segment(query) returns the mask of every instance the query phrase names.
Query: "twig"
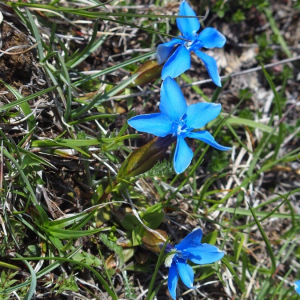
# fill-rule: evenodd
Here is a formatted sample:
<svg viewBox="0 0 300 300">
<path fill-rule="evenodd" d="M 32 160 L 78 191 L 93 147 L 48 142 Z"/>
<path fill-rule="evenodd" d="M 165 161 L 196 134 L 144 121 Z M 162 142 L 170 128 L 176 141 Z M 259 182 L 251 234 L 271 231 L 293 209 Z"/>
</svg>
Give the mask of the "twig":
<svg viewBox="0 0 300 300">
<path fill-rule="evenodd" d="M 23 45 L 9 48 L 8 50 L 0 50 L 1 53 L 8 55 L 17 55 L 25 53 L 36 47 L 39 43 L 39 42 L 37 43 L 25 50 L 20 52 L 14 52 L 12 53 L 8 51 L 10 51 L 17 48 L 23 48 L 28 47 L 27 45 Z M 1 54 L 0 56 L 2 56 Z"/>
</svg>

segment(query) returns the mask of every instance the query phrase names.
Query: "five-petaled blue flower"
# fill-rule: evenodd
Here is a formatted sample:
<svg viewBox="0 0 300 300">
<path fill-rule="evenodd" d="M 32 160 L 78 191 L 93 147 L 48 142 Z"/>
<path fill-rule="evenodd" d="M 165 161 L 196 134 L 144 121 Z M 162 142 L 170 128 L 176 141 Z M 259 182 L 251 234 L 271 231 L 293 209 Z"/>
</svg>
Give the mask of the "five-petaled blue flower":
<svg viewBox="0 0 300 300">
<path fill-rule="evenodd" d="M 298 280 L 294 283 L 296 292 L 300 295 L 300 280 Z"/>
<path fill-rule="evenodd" d="M 221 108 L 221 104 L 207 103 L 198 103 L 187 106 L 186 102 L 180 89 L 174 79 L 167 77 L 164 81 L 161 88 L 161 101 L 159 106 L 161 113 L 148 114 L 144 115 L 136 116 L 128 120 L 129 125 L 139 131 L 150 133 L 160 137 L 164 137 L 168 135 L 177 136 L 177 143 L 173 160 L 174 168 L 177 174 L 182 173 L 189 165 L 193 157 L 193 153 L 185 141 L 186 137 L 198 139 L 210 145 L 219 150 L 229 150 L 229 147 L 225 147 L 217 143 L 212 135 L 207 131 L 193 131 L 194 129 L 203 127 L 209 122 L 214 119 L 220 114 Z"/>
<path fill-rule="evenodd" d="M 203 52 L 199 51 L 203 47 L 208 49 L 216 47 L 220 48 L 224 46 L 226 39 L 222 34 L 215 29 L 210 27 L 206 28 L 199 34 L 197 32 L 200 28 L 200 21 L 196 18 L 177 18 L 176 21 L 178 27 L 182 34 L 181 39 L 175 38 L 168 42 L 158 46 L 156 56 L 159 65 L 167 61 L 163 67 L 161 76 L 163 80 L 168 76 L 175 78 L 183 73 L 191 67 L 190 51 L 194 51 L 198 57 L 202 60 L 211 78 L 216 85 L 221 86 L 221 81 L 218 72 L 216 60 Z M 196 14 L 186 1 L 183 1 L 180 5 L 179 16 L 196 16 Z M 173 49 L 176 44 L 180 44 L 178 47 L 173 54 Z"/>
<path fill-rule="evenodd" d="M 224 256 L 224 252 L 219 250 L 217 247 L 209 244 L 201 244 L 202 234 L 202 229 L 195 229 L 182 240 L 179 244 L 174 247 L 168 244 L 165 250 L 167 252 L 175 252 L 168 256 L 165 262 L 165 266 L 169 267 L 168 286 L 169 291 L 174 300 L 176 297 L 176 289 L 179 275 L 184 284 L 189 288 L 193 288 L 194 275 L 193 270 L 187 263 L 187 260 L 189 260 L 196 264 L 200 264 L 200 265 L 213 263 L 219 260 Z"/>
</svg>

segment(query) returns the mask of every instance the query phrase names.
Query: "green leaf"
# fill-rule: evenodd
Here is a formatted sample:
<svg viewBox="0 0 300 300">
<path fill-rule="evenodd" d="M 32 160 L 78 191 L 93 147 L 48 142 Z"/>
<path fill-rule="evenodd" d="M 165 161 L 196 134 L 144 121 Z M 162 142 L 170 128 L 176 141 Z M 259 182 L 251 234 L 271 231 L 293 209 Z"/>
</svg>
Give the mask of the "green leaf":
<svg viewBox="0 0 300 300">
<path fill-rule="evenodd" d="M 65 291 L 72 291 L 76 292 L 78 291 L 78 287 L 75 278 L 75 277 L 72 273 L 69 277 L 65 277 L 66 275 L 67 274 L 63 274 L 57 279 L 56 283 L 57 282 L 53 289 L 59 288 L 58 289 L 56 295 L 60 294 Z"/>
<path fill-rule="evenodd" d="M 31 266 L 27 261 L 26 259 L 22 258 L 22 261 L 25 263 L 29 270 L 31 275 L 31 280 L 29 289 L 27 293 L 24 298 L 24 300 L 28 300 L 32 299 L 33 296 L 35 292 L 37 283 L 37 277 L 35 273 L 35 272 Z M 16 253 L 16 256 L 20 258 L 21 257 L 20 255 Z"/>
<path fill-rule="evenodd" d="M 75 55 L 70 57 L 69 61 L 67 62 L 67 66 L 72 69 L 85 60 L 95 51 L 101 46 L 107 37 L 104 32 L 104 34 L 95 42 L 94 42 L 97 36 L 98 28 L 98 20 L 96 20 L 95 24 L 94 22 L 93 33 L 91 39 L 88 44 L 83 50 L 78 53 L 80 54 L 75 56 Z"/>
<path fill-rule="evenodd" d="M 38 225 L 45 226 L 47 226 L 49 223 L 49 219 L 47 214 L 43 208 L 39 205 L 36 205 L 36 210 L 37 208 L 38 213 L 35 214 L 35 218 L 38 223 Z"/>
<path fill-rule="evenodd" d="M 222 259 L 222 263 L 224 263 L 224 264 L 228 269 L 232 275 L 234 280 L 234 281 L 243 293 L 245 291 L 245 287 L 244 283 L 241 282 L 237 274 L 230 263 L 229 262 L 224 256 Z"/>
<path fill-rule="evenodd" d="M 252 212 L 247 209 L 239 208 L 232 208 L 220 207 L 215 210 L 224 211 L 234 214 L 235 213 L 238 215 L 251 216 L 252 214 L 250 213 Z M 288 219 L 292 217 L 291 214 L 287 213 L 273 213 L 272 216 L 274 218 L 286 218 Z M 256 216 L 260 217 L 264 217 L 269 214 L 269 212 L 259 211 L 255 211 Z M 295 219 L 300 219 L 300 215 L 294 215 Z"/>
<path fill-rule="evenodd" d="M 20 165 L 19 164 L 10 153 L 6 152 L 8 151 L 2 147 L 4 156 L 5 156 L 10 160 L 11 160 L 13 164 L 14 164 L 18 171 L 21 177 L 25 184 L 25 185 L 31 196 L 30 198 L 33 204 L 36 205 L 37 205 L 37 202 L 35 194 L 31 186 Z"/>
<path fill-rule="evenodd" d="M 49 222 L 48 226 L 52 228 L 58 228 L 56 229 L 63 228 L 64 228 L 72 225 L 77 222 L 81 221 L 81 220 L 86 218 L 91 213 L 86 212 L 82 212 L 72 216 L 56 220 Z"/>
<path fill-rule="evenodd" d="M 149 213 L 146 213 L 143 218 L 142 220 L 144 220 L 147 226 L 152 229 L 155 229 L 159 227 L 164 218 L 164 213 L 162 212 L 153 212 Z"/>
<path fill-rule="evenodd" d="M 80 262 L 81 262 L 87 265 L 97 267 L 102 266 L 103 264 L 101 260 L 95 256 L 87 252 L 83 251 L 78 251 L 73 257 L 74 260 Z"/>
<path fill-rule="evenodd" d="M 125 61 L 117 65 L 107 68 L 106 69 L 92 75 L 87 76 L 84 78 L 74 83 L 74 86 L 79 86 L 90 80 L 92 80 L 99 77 L 113 72 L 119 69 L 129 65 L 133 64 L 142 60 L 145 59 L 149 58 L 154 55 L 156 51 L 151 51 L 147 53 L 133 58 Z"/>
<path fill-rule="evenodd" d="M 234 241 L 234 256 L 235 262 L 238 262 L 241 251 L 243 247 L 243 242 L 244 244 L 245 237 L 243 233 L 238 233 L 235 238 Z"/>
<path fill-rule="evenodd" d="M 263 66 L 262 65 L 262 70 L 273 92 L 279 119 L 280 121 L 282 118 L 282 110 L 280 101 L 280 97 L 272 80 L 270 76 L 267 72 Z M 276 159 L 282 143 L 283 139 L 282 134 L 283 136 L 283 122 L 280 122 L 279 127 L 279 134 L 278 141 L 276 144 L 273 157 Z"/>
<path fill-rule="evenodd" d="M 40 226 L 41 229 L 49 235 L 59 239 L 65 239 L 67 240 L 71 238 L 74 239 L 81 237 L 90 235 L 95 234 L 99 232 L 104 230 L 103 228 L 91 230 L 72 230 L 56 229 L 49 227 Z"/>
<path fill-rule="evenodd" d="M 274 274 L 274 273 L 276 269 L 276 259 L 273 252 L 271 245 L 258 219 L 257 218 L 256 213 L 248 203 L 249 207 L 249 208 L 257 226 L 262 236 L 265 243 L 271 260 L 272 266 L 269 272 L 270 275 Z M 274 218 L 274 215 L 273 216 Z"/>
<path fill-rule="evenodd" d="M 0 106 L 0 111 L 4 111 L 22 104 L 31 100 L 47 93 L 55 89 L 57 87 L 55 86 L 48 88 L 33 94 L 25 97 L 21 96 L 20 98 L 16 97 L 17 99 L 16 101 Z M 12 87 L 7 84 L 1 80 L 0 81 L 2 83 L 15 94 L 16 90 Z M 21 94 L 17 93 L 18 96 Z"/>
<path fill-rule="evenodd" d="M 38 260 L 36 261 L 43 260 L 49 260 L 54 261 L 52 260 L 57 260 L 56 264 L 60 264 L 59 265 L 65 262 L 73 263 L 85 268 L 91 271 L 100 282 L 104 288 L 112 298 L 114 300 L 118 300 L 118 298 L 111 289 L 102 276 L 102 275 L 95 270 L 91 267 L 81 262 L 78 262 L 72 259 L 70 259 L 62 257 L 41 257 L 43 258 L 37 257 L 28 257 L 27 260 Z M 18 288 L 19 288 L 25 285 L 23 284 L 18 286 Z M 6 293 L 10 290 L 8 289 L 3 292 L 7 292 Z M 13 260 L 21 260 L 17 258 L 16 258 Z M 15 287 L 11 290 L 15 290 L 16 287 Z M 25 284 L 26 285 L 29 283 Z"/>
<path fill-rule="evenodd" d="M 77 109 L 73 110 L 71 114 L 71 118 L 74 119 L 79 117 L 87 112 L 94 107 L 98 106 L 105 102 L 109 100 L 109 98 L 117 94 L 127 87 L 130 84 L 137 78 L 139 74 L 135 74 L 124 80 L 116 86 L 106 93 L 102 94 L 99 93 L 97 96 L 86 105 Z"/>
<path fill-rule="evenodd" d="M 273 18 L 271 10 L 269 8 L 265 8 L 264 11 L 266 16 L 273 31 L 276 35 L 279 42 L 282 48 L 286 55 L 290 58 L 292 57 L 292 55 L 280 31 L 277 26 L 275 19 Z"/>
<path fill-rule="evenodd" d="M 273 128 L 269 126 L 256 121 L 251 120 L 243 118 L 235 117 L 230 117 L 226 119 L 225 124 L 236 125 L 242 125 L 250 127 L 259 129 L 264 132 L 271 133 L 275 130 Z M 272 134 L 277 135 L 276 131 Z"/>
<path fill-rule="evenodd" d="M 109 240 L 106 234 L 99 234 L 99 237 L 104 244 L 110 249 L 116 253 L 119 258 L 119 267 L 122 268 L 124 264 L 125 260 L 124 259 L 123 249 L 122 247 L 117 245 L 116 242 Z"/>
<path fill-rule="evenodd" d="M 19 103 L 21 109 L 26 117 L 28 117 L 27 119 L 29 131 L 36 127 L 36 122 L 35 118 L 32 113 L 32 111 L 29 105 L 26 101 L 23 101 Z M 2 82 L 19 101 L 22 100 L 23 100 L 23 96 L 14 88 L 2 81 Z M 3 110 L 3 107 L 2 108 Z"/>
<path fill-rule="evenodd" d="M 69 253 L 62 257 L 60 257 L 60 261 L 56 261 L 53 263 L 52 263 L 37 273 L 36 276 L 37 279 L 45 276 L 45 275 L 50 273 L 62 264 L 64 263 L 63 259 L 68 259 L 70 258 L 79 251 L 82 246 L 78 247 Z M 31 279 L 28 280 L 20 284 L 4 290 L 0 292 L 0 294 L 10 293 L 17 290 L 22 288 L 30 284 L 31 284 Z M 32 259 L 32 257 L 28 258 L 27 256 L 26 259 L 26 260 L 40 260 L 44 259 L 40 257 L 35 257 Z M 55 257 L 50 257 L 49 260 L 53 260 L 54 258 Z M 18 259 L 15 260 L 21 260 L 24 258 L 20 259 L 16 258 Z"/>
<path fill-rule="evenodd" d="M 11 269 L 18 270 L 21 269 L 17 266 L 3 262 L 0 261 L 0 266 L 6 268 Z"/>
<path fill-rule="evenodd" d="M 202 243 L 207 243 L 213 245 L 215 245 L 217 240 L 218 234 L 218 232 L 216 231 L 214 231 L 204 236 L 202 240 Z"/>
</svg>

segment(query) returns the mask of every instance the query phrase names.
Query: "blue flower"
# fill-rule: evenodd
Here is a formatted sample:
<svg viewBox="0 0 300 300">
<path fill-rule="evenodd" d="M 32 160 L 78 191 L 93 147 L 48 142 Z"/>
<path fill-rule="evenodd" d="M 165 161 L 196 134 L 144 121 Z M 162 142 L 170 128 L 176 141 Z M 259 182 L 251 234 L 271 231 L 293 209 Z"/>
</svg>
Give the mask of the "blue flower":
<svg viewBox="0 0 300 300">
<path fill-rule="evenodd" d="M 221 108 L 221 104 L 207 103 L 199 103 L 188 106 L 179 87 L 173 78 L 167 77 L 162 84 L 161 93 L 161 101 L 159 106 L 161 113 L 148 114 L 144 115 L 136 116 L 128 120 L 129 125 L 136 129 L 136 130 L 156 135 L 160 137 L 164 137 L 170 134 L 174 137 L 177 136 L 177 141 L 174 158 L 173 159 L 174 168 L 177 174 L 182 173 L 189 165 L 193 157 L 193 153 L 185 141 L 186 137 L 198 139 L 210 145 L 219 150 L 229 150 L 229 147 L 225 147 L 217 143 L 212 135 L 207 131 L 193 131 L 194 129 L 203 127 L 209 122 L 214 119 L 220 114 Z"/>
<path fill-rule="evenodd" d="M 299 280 L 294 283 L 296 292 L 300 295 L 300 280 Z"/>
<path fill-rule="evenodd" d="M 221 81 L 218 72 L 216 60 L 203 52 L 199 51 L 203 47 L 208 49 L 216 47 L 220 48 L 224 46 L 226 39 L 220 32 L 213 28 L 209 27 L 205 28 L 199 35 L 197 32 L 200 28 L 200 21 L 196 18 L 177 18 L 176 21 L 178 27 L 182 34 L 181 39 L 175 38 L 168 42 L 158 46 L 156 55 L 158 63 L 159 64 L 166 62 L 162 70 L 162 79 L 164 79 L 168 76 L 175 78 L 183 73 L 191 67 L 190 51 L 194 51 L 198 57 L 202 60 L 211 78 L 216 85 L 221 86 Z M 182 1 L 180 5 L 179 16 L 196 16 L 195 13 L 186 1 Z M 174 45 L 179 44 L 178 47 L 173 54 Z"/>
<path fill-rule="evenodd" d="M 193 288 L 194 274 L 193 269 L 187 264 L 187 260 L 189 260 L 196 264 L 200 264 L 200 265 L 213 263 L 219 260 L 224 256 L 224 252 L 219 250 L 217 247 L 209 244 L 201 244 L 202 234 L 202 229 L 196 229 L 189 234 L 177 245 L 173 248 L 168 244 L 165 251 L 168 252 L 175 252 L 168 256 L 165 262 L 165 266 L 169 267 L 168 286 L 169 291 L 174 300 L 176 297 L 176 289 L 179 275 L 184 284 L 189 288 Z"/>
</svg>

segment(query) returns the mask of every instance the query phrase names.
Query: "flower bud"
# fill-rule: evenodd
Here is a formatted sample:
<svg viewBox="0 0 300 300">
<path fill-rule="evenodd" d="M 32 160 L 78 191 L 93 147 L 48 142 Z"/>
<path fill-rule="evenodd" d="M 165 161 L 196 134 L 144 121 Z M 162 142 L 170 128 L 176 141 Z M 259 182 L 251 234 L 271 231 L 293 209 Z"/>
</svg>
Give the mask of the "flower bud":
<svg viewBox="0 0 300 300">
<path fill-rule="evenodd" d="M 117 180 L 119 181 L 126 177 L 132 177 L 143 173 L 151 169 L 165 153 L 170 145 L 175 141 L 176 137 L 170 135 L 165 136 L 167 137 L 157 137 L 155 138 L 145 145 L 137 149 L 130 154 L 123 163 L 119 171 L 117 176 Z"/>
<path fill-rule="evenodd" d="M 134 81 L 135 84 L 141 86 L 146 84 L 160 77 L 163 65 L 158 65 L 157 61 L 155 60 L 149 60 L 140 66 L 134 73 L 139 73 L 139 75 Z"/>
</svg>

